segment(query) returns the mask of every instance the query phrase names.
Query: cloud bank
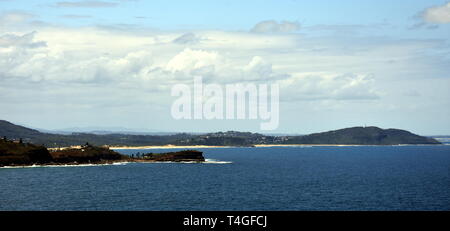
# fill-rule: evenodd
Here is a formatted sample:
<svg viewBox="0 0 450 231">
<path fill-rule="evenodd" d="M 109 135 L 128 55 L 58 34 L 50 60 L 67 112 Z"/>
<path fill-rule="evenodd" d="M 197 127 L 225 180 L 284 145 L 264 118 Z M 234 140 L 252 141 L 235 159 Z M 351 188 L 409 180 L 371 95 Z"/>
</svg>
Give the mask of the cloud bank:
<svg viewBox="0 0 450 231">
<path fill-rule="evenodd" d="M 422 15 L 423 19 L 427 22 L 432 23 L 436 23 L 443 24 L 450 23 L 450 2 L 449 2 L 445 4 L 444 5 L 432 7 L 425 10 Z"/>
</svg>

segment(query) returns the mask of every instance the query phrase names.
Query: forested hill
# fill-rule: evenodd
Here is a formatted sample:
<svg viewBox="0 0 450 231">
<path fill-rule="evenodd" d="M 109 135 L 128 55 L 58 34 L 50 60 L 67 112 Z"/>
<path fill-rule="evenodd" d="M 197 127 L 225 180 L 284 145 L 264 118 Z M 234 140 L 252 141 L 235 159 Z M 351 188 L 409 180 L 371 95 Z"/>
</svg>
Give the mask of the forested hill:
<svg viewBox="0 0 450 231">
<path fill-rule="evenodd" d="M 0 134 L 1 136 L 12 137 L 20 138 L 25 137 L 32 137 L 37 136 L 41 134 L 39 131 L 14 124 L 4 120 L 0 120 Z"/>
<path fill-rule="evenodd" d="M 25 142 L 44 145 L 47 147 L 64 147 L 74 145 L 81 145 L 88 142 L 94 145 L 127 146 L 140 146 L 163 145 L 171 144 L 174 145 L 196 145 L 227 146 L 251 146 L 261 144 L 330 144 L 367 145 L 387 145 L 410 144 L 441 144 L 435 139 L 417 135 L 404 130 L 394 129 L 383 129 L 376 127 L 355 127 L 326 132 L 300 136 L 269 136 L 256 133 L 231 131 L 211 133 L 199 135 L 182 133 L 173 135 L 140 135 L 118 134 L 107 134 L 103 135 L 84 133 L 75 133 L 68 135 L 54 134 L 44 133 L 8 122 L 0 119 L 0 136 L 5 137 L 10 140 L 17 140 L 21 139 Z"/>
<path fill-rule="evenodd" d="M 292 137 L 287 143 L 300 144 L 341 144 L 374 145 L 387 145 L 410 144 L 439 144 L 441 143 L 432 138 L 417 135 L 407 131 L 398 129 L 383 129 L 376 127 L 355 127 L 351 128 L 347 128 L 333 131 L 318 133 L 302 136 Z"/>
</svg>

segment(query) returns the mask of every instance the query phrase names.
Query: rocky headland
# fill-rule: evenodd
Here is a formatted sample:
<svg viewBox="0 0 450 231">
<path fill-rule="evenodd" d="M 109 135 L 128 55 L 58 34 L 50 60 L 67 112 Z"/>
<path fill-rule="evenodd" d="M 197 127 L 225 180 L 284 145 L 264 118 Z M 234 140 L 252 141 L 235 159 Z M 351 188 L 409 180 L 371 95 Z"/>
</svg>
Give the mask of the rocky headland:
<svg viewBox="0 0 450 231">
<path fill-rule="evenodd" d="M 17 141 L 11 141 L 4 138 L 0 140 L 0 167 L 11 166 L 53 165 L 68 165 L 91 164 L 110 164 L 124 162 L 205 162 L 202 152 L 194 150 L 188 150 L 175 152 L 161 153 L 150 153 L 130 156 L 121 154 L 112 150 L 107 147 L 99 147 L 88 144 L 82 146 L 78 148 L 71 148 L 51 150 L 49 151 L 46 147 Z"/>
</svg>

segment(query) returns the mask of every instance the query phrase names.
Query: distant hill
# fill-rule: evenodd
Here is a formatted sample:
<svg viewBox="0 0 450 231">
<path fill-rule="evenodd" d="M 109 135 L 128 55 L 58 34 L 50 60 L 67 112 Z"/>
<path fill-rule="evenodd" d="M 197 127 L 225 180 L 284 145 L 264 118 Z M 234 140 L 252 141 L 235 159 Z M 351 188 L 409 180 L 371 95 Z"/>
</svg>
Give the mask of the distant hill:
<svg viewBox="0 0 450 231">
<path fill-rule="evenodd" d="M 394 129 L 383 129 L 376 127 L 354 127 L 352 128 L 348 128 L 337 130 L 295 137 L 289 140 L 288 143 L 309 144 L 343 144 L 366 145 L 386 145 L 409 144 L 439 144 L 441 143 L 432 138 L 417 135 L 404 130 Z"/>
<path fill-rule="evenodd" d="M 43 133 L 36 130 L 13 124 L 7 121 L 0 120 L 0 137 L 6 136 L 9 140 L 16 140 L 23 139 L 23 141 L 46 146 L 47 147 L 65 147 L 73 145 L 81 145 L 87 142 L 99 146 L 103 145 L 116 146 L 139 146 L 162 145 L 172 144 L 173 145 L 199 145 L 222 146 L 251 146 L 261 144 L 342 144 L 365 145 L 387 145 L 410 144 L 442 144 L 432 138 L 417 135 L 404 130 L 394 129 L 383 129 L 376 127 L 355 127 L 307 135 L 291 136 L 273 136 L 247 132 L 240 132 L 234 131 L 210 133 L 206 134 L 189 134 L 185 133 L 168 135 L 145 135 L 123 134 L 95 134 L 85 133 L 57 134 Z"/>
<path fill-rule="evenodd" d="M 44 133 L 36 130 L 13 124 L 4 120 L 0 120 L 0 137 L 6 136 L 10 140 L 17 140 L 21 139 L 26 143 L 31 143 L 41 145 L 48 147 L 64 147 L 76 145 L 82 145 L 88 142 L 96 146 L 106 145 L 131 146 L 154 145 L 177 144 L 177 141 L 191 138 L 195 135 L 186 134 L 162 135 L 141 135 L 119 134 L 102 134 L 80 133 L 64 134 Z"/>
<path fill-rule="evenodd" d="M 40 132 L 36 130 L 28 128 L 18 125 L 16 125 L 4 120 L 0 120 L 0 134 L 3 136 L 20 138 L 27 137 L 32 137 L 40 134 Z"/>
</svg>

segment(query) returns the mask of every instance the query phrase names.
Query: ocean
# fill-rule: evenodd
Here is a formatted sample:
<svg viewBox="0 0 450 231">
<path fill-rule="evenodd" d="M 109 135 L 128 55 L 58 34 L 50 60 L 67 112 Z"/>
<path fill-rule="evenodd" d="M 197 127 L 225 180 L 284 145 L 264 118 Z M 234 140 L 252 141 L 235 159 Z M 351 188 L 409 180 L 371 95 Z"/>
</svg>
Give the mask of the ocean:
<svg viewBox="0 0 450 231">
<path fill-rule="evenodd" d="M 216 148 L 200 149 L 208 160 L 208 163 L 134 163 L 98 166 L 6 168 L 0 168 L 0 210 L 73 210 L 78 211 L 93 210 L 149 210 L 153 211 L 172 210 L 255 210 L 259 211 L 272 210 L 294 211 L 319 210 L 450 210 L 450 145 L 438 146 L 349 146 L 237 148 Z M 129 154 L 140 152 L 166 152 L 178 149 L 153 150 L 117 150 L 122 153 Z"/>
</svg>

